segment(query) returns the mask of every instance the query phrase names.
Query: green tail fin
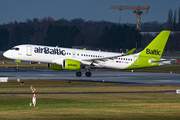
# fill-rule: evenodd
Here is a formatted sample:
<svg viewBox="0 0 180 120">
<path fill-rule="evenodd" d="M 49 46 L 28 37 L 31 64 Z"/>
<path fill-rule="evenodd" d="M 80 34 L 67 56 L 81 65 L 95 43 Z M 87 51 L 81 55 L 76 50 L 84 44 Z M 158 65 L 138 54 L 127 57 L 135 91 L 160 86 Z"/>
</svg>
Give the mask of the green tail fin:
<svg viewBox="0 0 180 120">
<path fill-rule="evenodd" d="M 138 55 L 142 56 L 146 56 L 158 58 L 161 58 L 163 51 L 167 41 L 170 34 L 170 31 L 162 31 L 145 49 Z"/>
</svg>

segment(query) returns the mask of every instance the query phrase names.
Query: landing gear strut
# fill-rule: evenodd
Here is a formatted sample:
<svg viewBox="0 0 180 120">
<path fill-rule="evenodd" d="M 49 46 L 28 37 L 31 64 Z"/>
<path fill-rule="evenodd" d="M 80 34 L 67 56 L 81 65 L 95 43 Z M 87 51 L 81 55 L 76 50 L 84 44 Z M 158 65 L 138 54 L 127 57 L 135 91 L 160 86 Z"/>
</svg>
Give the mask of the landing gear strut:
<svg viewBox="0 0 180 120">
<path fill-rule="evenodd" d="M 15 70 L 19 70 L 19 66 L 18 68 L 19 63 L 18 62 L 15 68 Z"/>
<path fill-rule="evenodd" d="M 81 77 L 82 74 L 81 71 L 77 71 L 76 74 L 77 77 Z"/>
</svg>

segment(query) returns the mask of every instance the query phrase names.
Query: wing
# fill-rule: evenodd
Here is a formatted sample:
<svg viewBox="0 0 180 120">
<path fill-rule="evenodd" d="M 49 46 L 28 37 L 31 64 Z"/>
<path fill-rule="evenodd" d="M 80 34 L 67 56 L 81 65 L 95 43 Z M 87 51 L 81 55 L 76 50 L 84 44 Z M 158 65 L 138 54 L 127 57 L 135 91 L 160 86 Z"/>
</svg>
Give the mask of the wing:
<svg viewBox="0 0 180 120">
<path fill-rule="evenodd" d="M 110 60 L 118 59 L 120 57 L 127 55 L 131 55 L 134 51 L 136 48 L 135 48 L 131 49 L 131 50 L 124 54 L 123 53 L 116 56 L 105 57 L 101 58 L 97 58 L 87 59 L 83 59 L 82 62 L 84 61 L 85 64 L 89 64 L 93 65 L 93 63 L 97 63 L 97 64 L 101 62 L 104 62 Z"/>
<path fill-rule="evenodd" d="M 81 60 L 82 63 L 88 65 L 93 65 L 94 67 L 94 63 L 98 63 L 97 64 L 101 62 L 105 62 L 109 60 L 113 60 L 118 58 L 124 56 L 124 54 L 119 54 L 121 55 L 113 56 L 105 57 L 101 58 L 97 58 L 85 59 Z"/>
</svg>

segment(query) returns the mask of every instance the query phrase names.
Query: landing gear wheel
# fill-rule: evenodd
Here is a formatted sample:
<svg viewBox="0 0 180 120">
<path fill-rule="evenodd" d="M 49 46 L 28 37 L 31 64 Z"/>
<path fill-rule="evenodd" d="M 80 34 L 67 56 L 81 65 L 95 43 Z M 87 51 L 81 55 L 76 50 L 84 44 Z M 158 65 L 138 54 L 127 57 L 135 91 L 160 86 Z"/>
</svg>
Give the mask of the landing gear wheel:
<svg viewBox="0 0 180 120">
<path fill-rule="evenodd" d="M 18 70 L 20 68 L 17 66 L 16 65 L 15 70 Z"/>
<path fill-rule="evenodd" d="M 81 77 L 82 74 L 79 70 L 77 73 L 76 71 L 76 76 L 79 77 Z"/>
<path fill-rule="evenodd" d="M 92 73 L 91 75 L 91 72 L 87 72 L 85 73 L 86 77 L 91 77 Z"/>
</svg>

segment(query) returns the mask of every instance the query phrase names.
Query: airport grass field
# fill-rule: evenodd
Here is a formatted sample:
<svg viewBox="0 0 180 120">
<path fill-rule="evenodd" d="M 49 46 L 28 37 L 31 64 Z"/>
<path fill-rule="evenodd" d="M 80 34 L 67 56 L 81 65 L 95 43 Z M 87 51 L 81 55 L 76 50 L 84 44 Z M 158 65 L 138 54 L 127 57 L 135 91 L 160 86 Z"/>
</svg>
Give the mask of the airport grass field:
<svg viewBox="0 0 180 120">
<path fill-rule="evenodd" d="M 162 86 L 139 87 L 135 86 L 127 87 L 123 87 L 123 85 L 119 83 L 109 83 L 77 82 L 73 82 L 69 85 L 67 81 L 45 80 L 25 80 L 23 85 L 15 80 L 9 80 L 9 83 L 0 83 L 0 112 L 0 119 L 78 119 L 76 120 L 83 119 L 134 119 L 144 119 L 148 120 L 157 119 L 180 119 L 180 95 L 175 93 L 101 93 L 103 94 L 95 93 L 86 93 L 89 92 L 122 92 L 161 91 L 175 91 L 176 89 L 180 89 L 180 87 Z M 31 93 L 30 86 L 33 85 L 36 89 L 36 94 L 37 102 L 35 110 L 28 105 L 31 103 L 33 94 L 26 94 Z M 3 93 L 27 93 L 25 94 L 1 94 Z M 49 94 L 54 92 L 62 93 L 64 94 Z M 39 93 L 50 93 L 48 94 L 37 94 Z"/>
<path fill-rule="evenodd" d="M 121 120 L 133 119 L 137 120 L 142 119 L 150 120 L 155 119 L 162 120 L 166 119 L 180 120 L 180 94 L 172 93 L 109 93 L 112 92 L 133 92 L 156 91 L 174 91 L 180 88 L 180 87 L 170 86 L 132 86 L 126 87 L 119 83 L 115 83 L 81 82 L 77 82 L 71 81 L 71 84 L 68 84 L 68 81 L 48 80 L 24 80 L 24 85 L 23 85 L 15 80 L 10 80 L 6 83 L 0 83 L 0 119 L 66 119 L 74 119 L 78 120 L 83 119 L 99 119 L 97 120 L 106 119 L 116 119 Z M 153 72 L 167 72 L 180 73 L 180 65 L 178 64 L 165 66 L 135 70 L 134 72 L 138 71 Z M 43 69 L 47 69 L 45 64 L 20 64 L 19 68 Z M 33 85 L 36 89 L 36 93 L 37 103 L 35 109 L 30 107 L 30 103 L 32 102 L 32 96 L 30 86 Z M 15 67 L 15 64 L 0 64 L 0 67 Z M 12 62 L 12 60 L 8 60 L 0 56 L 0 62 L 9 61 L 7 62 Z M 61 93 L 59 94 L 50 94 L 52 93 Z M 13 93 L 11 94 L 5 94 L 7 93 Z M 23 94 L 17 94 L 19 93 L 25 93 Z M 47 93 L 49 94 L 42 94 Z"/>
</svg>

